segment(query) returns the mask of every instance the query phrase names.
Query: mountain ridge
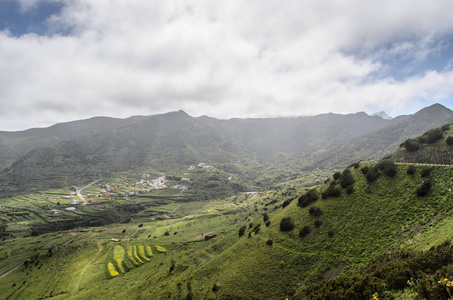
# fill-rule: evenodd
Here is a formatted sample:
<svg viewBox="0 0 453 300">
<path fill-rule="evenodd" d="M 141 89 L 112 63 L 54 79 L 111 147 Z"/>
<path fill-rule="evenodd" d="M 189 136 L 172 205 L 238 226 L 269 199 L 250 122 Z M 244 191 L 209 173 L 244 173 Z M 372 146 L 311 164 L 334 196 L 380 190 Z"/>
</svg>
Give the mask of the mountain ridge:
<svg viewBox="0 0 453 300">
<path fill-rule="evenodd" d="M 46 130 L 36 130 L 41 138 L 33 137 L 29 143 L 17 137 L 16 144 L 0 142 L 0 147 L 12 149 L 25 145 L 20 153 L 15 153 L 16 157 L 8 151 L 1 152 L 0 166 L 6 167 L 0 173 L 0 182 L 14 190 L 49 185 L 56 186 L 83 179 L 101 177 L 108 173 L 124 171 L 143 166 L 148 166 L 165 171 L 184 168 L 204 160 L 239 173 L 244 179 L 253 181 L 268 168 L 273 169 L 280 168 L 284 165 L 286 169 L 295 171 L 303 169 L 344 167 L 354 161 L 380 158 L 387 154 L 404 140 L 421 134 L 429 129 L 453 122 L 453 111 L 437 103 L 412 115 L 397 117 L 389 121 L 377 116 L 370 116 L 363 112 L 345 115 L 329 113 L 310 117 L 239 119 L 220 120 L 208 117 L 192 117 L 182 110 L 158 115 L 132 117 L 127 119 L 97 118 L 55 125 Z M 240 171 L 236 165 L 238 161 L 245 162 L 248 169 Z M 21 132 L 16 135 L 31 134 L 34 130 Z M 274 176 L 280 176 L 277 170 Z"/>
</svg>

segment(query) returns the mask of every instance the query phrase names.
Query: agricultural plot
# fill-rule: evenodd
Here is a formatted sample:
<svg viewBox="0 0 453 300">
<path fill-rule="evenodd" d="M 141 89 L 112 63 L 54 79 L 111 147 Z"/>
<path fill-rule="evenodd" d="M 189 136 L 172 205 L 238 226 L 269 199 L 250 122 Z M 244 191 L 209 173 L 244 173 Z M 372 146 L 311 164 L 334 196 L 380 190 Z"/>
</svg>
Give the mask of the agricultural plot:
<svg viewBox="0 0 453 300">
<path fill-rule="evenodd" d="M 114 263 L 110 261 L 107 263 L 107 267 L 110 277 L 117 277 L 120 273 L 122 274 L 126 273 L 134 267 L 137 267 L 151 261 L 151 259 L 153 256 L 152 247 L 149 245 L 145 245 L 140 244 L 140 245 L 126 245 L 127 252 L 122 245 L 115 245 L 113 249 L 113 255 L 112 255 Z M 165 253 L 166 249 L 161 246 L 155 245 L 156 250 L 161 253 Z"/>
</svg>

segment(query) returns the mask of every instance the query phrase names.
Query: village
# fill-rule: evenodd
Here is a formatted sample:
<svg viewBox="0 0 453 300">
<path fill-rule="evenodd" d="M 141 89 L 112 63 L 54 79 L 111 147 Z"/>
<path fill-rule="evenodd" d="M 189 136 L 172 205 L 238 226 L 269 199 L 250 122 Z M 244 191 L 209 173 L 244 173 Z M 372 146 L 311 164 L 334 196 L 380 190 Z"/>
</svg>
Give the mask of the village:
<svg viewBox="0 0 453 300">
<path fill-rule="evenodd" d="M 99 193 L 93 193 L 93 192 L 82 195 L 81 191 L 85 188 L 79 189 L 75 186 L 70 187 L 70 195 L 60 197 L 59 199 L 53 198 L 48 198 L 47 201 L 58 201 L 57 204 L 60 205 L 60 200 L 69 201 L 70 206 L 62 209 L 66 211 L 75 211 L 77 205 L 99 204 L 104 203 L 106 199 L 111 200 L 113 199 L 110 197 L 122 197 L 126 200 L 139 194 L 145 194 L 157 190 L 172 188 L 173 189 L 177 189 L 183 192 L 188 190 L 188 184 L 190 184 L 191 180 L 190 178 L 179 178 L 179 184 L 170 185 L 167 176 L 161 176 L 157 178 L 151 179 L 151 175 L 146 173 L 141 176 L 142 178 L 134 183 L 127 183 L 111 185 L 105 184 L 99 185 L 100 189 Z M 187 171 L 192 171 L 198 169 L 212 169 L 214 167 L 205 163 L 199 163 L 198 165 L 189 167 Z M 62 213 L 64 211 L 57 209 L 52 209 L 47 213 L 56 214 Z"/>
</svg>

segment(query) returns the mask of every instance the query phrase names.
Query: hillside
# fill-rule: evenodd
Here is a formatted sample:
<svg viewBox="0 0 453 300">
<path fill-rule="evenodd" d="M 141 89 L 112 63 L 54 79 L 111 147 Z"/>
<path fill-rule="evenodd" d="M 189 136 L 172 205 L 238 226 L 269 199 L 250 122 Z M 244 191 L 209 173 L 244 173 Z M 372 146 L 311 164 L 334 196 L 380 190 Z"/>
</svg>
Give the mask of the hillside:
<svg viewBox="0 0 453 300">
<path fill-rule="evenodd" d="M 96 117 L 86 120 L 76 121 L 58 124 L 52 126 L 47 128 L 36 128 L 18 132 L 8 132 L 0 131 L 0 169 L 10 166 L 12 163 L 35 148 L 44 147 L 50 147 L 56 145 L 65 140 L 70 140 L 78 137 L 95 134 L 125 126 L 138 122 L 148 117 L 133 117 L 125 119 L 119 119 L 104 117 Z"/>
<path fill-rule="evenodd" d="M 453 165 L 453 131 L 450 124 L 443 125 L 445 126 L 432 129 L 428 131 L 421 136 L 415 139 L 409 139 L 402 143 L 401 144 L 399 149 L 394 153 L 393 158 L 395 161 L 430 164 L 438 164 Z"/>
<path fill-rule="evenodd" d="M 314 158 L 317 165 L 341 165 L 345 166 L 360 160 L 378 160 L 383 157 L 392 154 L 404 140 L 417 137 L 429 130 L 447 124 L 453 123 L 453 112 L 447 108 L 438 104 L 434 105 L 427 107 L 412 115 L 402 116 L 392 119 L 386 127 L 379 129 L 369 134 L 353 140 L 325 154 L 320 158 Z"/>
<path fill-rule="evenodd" d="M 370 183 L 364 170 L 371 170 L 378 164 L 362 162 L 347 169 L 316 189 L 318 196 L 305 203 L 307 197 L 294 190 L 270 191 L 266 193 L 246 194 L 212 202 L 182 202 L 178 205 L 162 204 L 152 207 L 153 211 L 177 211 L 172 219 L 151 219 L 148 214 L 138 212 L 129 223 L 43 234 L 37 237 L 22 234 L 20 227 L 9 224 L 16 230 L 13 238 L 7 238 L 0 249 L 1 274 L 18 266 L 14 272 L 0 279 L 0 283 L 5 287 L 2 299 L 28 297 L 35 295 L 44 298 L 64 299 L 70 295 L 75 299 L 118 299 L 130 296 L 177 299 L 193 297 L 193 299 L 282 299 L 289 297 L 296 299 L 326 299 L 326 289 L 331 279 L 344 277 L 346 290 L 349 276 L 359 276 L 367 265 L 379 262 L 384 254 L 395 253 L 391 261 L 395 260 L 400 250 L 426 250 L 452 237 L 450 229 L 453 197 L 449 191 L 453 167 L 432 167 L 429 175 L 424 174 L 422 166 L 415 166 L 414 174 L 407 174 L 408 164 L 396 165 L 396 175 L 388 178 L 385 168 L 377 172 L 382 175 Z M 431 269 L 415 268 L 398 274 L 397 286 L 364 282 L 363 288 L 356 291 L 369 299 L 376 291 L 380 295 L 395 296 L 402 293 L 409 295 L 431 276 L 436 280 L 453 276 L 447 269 L 441 275 L 438 270 L 453 263 L 447 259 Z M 115 260 L 117 245 L 126 251 L 121 268 Z M 422 183 L 429 180 L 433 187 L 424 195 L 417 195 Z M 281 226 L 283 218 L 291 218 L 295 228 Z M 414 253 L 423 258 L 423 252 L 409 252 L 401 260 L 401 264 Z M 152 256 L 139 252 L 147 246 L 154 252 Z M 346 187 L 346 176 L 352 176 L 353 181 Z M 419 283 L 413 287 L 407 284 L 408 279 Z M 112 237 L 121 239 L 119 243 L 109 241 Z M 204 237 L 213 232 L 216 236 L 212 238 Z M 244 225 L 244 235 L 237 234 Z M 313 285 L 323 280 L 323 286 Z M 337 195 L 332 189 L 340 191 Z"/>
<path fill-rule="evenodd" d="M 85 183 L 116 173 L 143 167 L 151 167 L 164 173 L 174 170 L 181 170 L 200 162 L 208 162 L 233 174 L 257 189 L 276 188 L 285 178 L 292 180 L 315 171 L 332 170 L 362 159 L 375 159 L 387 154 L 404 140 L 422 133 L 427 130 L 453 121 L 453 112 L 440 105 L 434 105 L 409 116 L 403 116 L 390 120 L 361 113 L 345 115 L 327 114 L 311 117 L 263 119 L 240 119 L 220 120 L 207 117 L 193 118 L 182 111 L 147 117 L 136 117 L 124 120 L 99 118 L 58 125 L 46 129 L 4 134 L 11 136 L 11 141 L 0 144 L 6 149 L 0 165 L 8 164 L 15 157 L 23 155 L 0 172 L 0 183 L 4 195 L 20 191 Z M 23 146 L 21 152 L 14 150 Z"/>
</svg>

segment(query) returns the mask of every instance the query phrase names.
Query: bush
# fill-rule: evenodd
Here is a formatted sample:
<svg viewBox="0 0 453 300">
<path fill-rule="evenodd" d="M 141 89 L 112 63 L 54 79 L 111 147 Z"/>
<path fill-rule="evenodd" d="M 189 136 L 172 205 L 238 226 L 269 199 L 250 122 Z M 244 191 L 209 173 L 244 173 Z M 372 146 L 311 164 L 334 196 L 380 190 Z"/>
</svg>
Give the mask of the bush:
<svg viewBox="0 0 453 300">
<path fill-rule="evenodd" d="M 309 209 L 309 214 L 314 216 L 316 217 L 318 217 L 322 214 L 322 210 L 318 207 L 314 206 Z"/>
<path fill-rule="evenodd" d="M 269 221 L 269 217 L 267 213 L 265 212 L 263 215 L 263 220 L 265 223 L 268 219 Z"/>
<path fill-rule="evenodd" d="M 334 180 L 338 180 L 341 176 L 341 173 L 339 172 L 335 172 L 333 175 Z"/>
<path fill-rule="evenodd" d="M 393 177 L 396 175 L 397 171 L 396 165 L 392 159 L 382 159 L 377 166 L 379 170 L 382 170 L 384 175 L 388 177 Z"/>
<path fill-rule="evenodd" d="M 294 229 L 295 225 L 293 220 L 289 217 L 286 217 L 282 219 L 280 225 L 280 230 L 283 231 L 290 231 Z"/>
<path fill-rule="evenodd" d="M 239 234 L 238 232 L 239 236 L 239 237 L 243 236 L 245 232 L 246 228 L 245 224 L 244 226 L 242 226 L 239 230 Z"/>
<path fill-rule="evenodd" d="M 363 166 L 365 167 L 361 168 L 361 171 L 365 176 L 369 170 L 369 167 L 367 166 Z"/>
<path fill-rule="evenodd" d="M 426 177 L 430 175 L 432 170 L 432 168 L 430 167 L 423 167 L 420 174 L 422 178 L 423 177 Z"/>
<path fill-rule="evenodd" d="M 271 223 L 271 221 L 269 220 L 265 223 L 266 227 L 269 227 Z"/>
<path fill-rule="evenodd" d="M 415 174 L 416 170 L 415 166 L 413 165 L 409 165 L 406 172 L 408 175 L 412 175 Z"/>
<path fill-rule="evenodd" d="M 319 194 L 316 189 L 312 189 L 307 192 L 299 197 L 298 202 L 298 206 L 302 207 L 302 208 L 307 206 L 319 199 Z"/>
<path fill-rule="evenodd" d="M 266 245 L 271 246 L 273 245 L 273 241 L 270 239 L 269 238 L 266 242 Z"/>
<path fill-rule="evenodd" d="M 345 172 L 341 178 L 340 180 L 340 184 L 342 188 L 347 188 L 348 186 L 352 186 L 355 182 L 355 180 L 351 173 L 345 171 Z"/>
<path fill-rule="evenodd" d="M 291 203 L 293 199 L 288 199 L 284 201 L 282 205 L 282 208 L 285 208 L 287 206 Z"/>
<path fill-rule="evenodd" d="M 452 146 L 453 144 L 453 136 L 449 136 L 448 138 L 447 136 L 446 142 L 448 146 Z"/>
<path fill-rule="evenodd" d="M 414 152 L 420 149 L 420 143 L 414 140 L 410 139 L 408 139 L 399 146 L 401 147 L 405 147 L 407 151 L 412 152 Z"/>
<path fill-rule="evenodd" d="M 440 128 L 435 128 L 437 129 L 432 129 L 426 132 L 421 138 L 421 140 L 425 143 L 432 144 L 443 138 L 443 130 Z"/>
<path fill-rule="evenodd" d="M 327 190 L 326 192 L 328 197 L 337 197 L 341 196 L 341 189 L 337 187 L 333 186 L 330 186 Z"/>
<path fill-rule="evenodd" d="M 373 182 L 378 179 L 379 175 L 379 173 L 377 169 L 375 168 L 371 168 L 366 174 L 366 178 L 369 183 Z"/>
<path fill-rule="evenodd" d="M 429 181 L 426 181 L 422 183 L 422 185 L 417 188 L 416 192 L 418 196 L 424 196 L 428 194 L 431 189 L 432 185 L 433 184 Z"/>
<path fill-rule="evenodd" d="M 444 131 L 446 131 L 450 129 L 451 125 L 452 124 L 446 124 L 444 125 L 440 128 Z"/>
<path fill-rule="evenodd" d="M 331 230 L 328 231 L 328 236 L 329 238 L 333 238 L 335 234 L 334 232 L 335 231 L 331 229 Z"/>
<path fill-rule="evenodd" d="M 304 237 L 310 233 L 311 233 L 312 230 L 310 226 L 308 225 L 304 226 L 299 232 L 299 237 L 303 238 Z"/>
<path fill-rule="evenodd" d="M 348 196 L 349 195 L 353 193 L 354 192 L 354 188 L 351 184 L 351 186 L 349 186 L 346 188 L 346 192 Z"/>
<path fill-rule="evenodd" d="M 317 219 L 316 221 L 315 219 L 314 225 L 317 229 L 318 228 L 322 226 L 323 222 L 321 220 Z"/>
</svg>

